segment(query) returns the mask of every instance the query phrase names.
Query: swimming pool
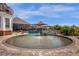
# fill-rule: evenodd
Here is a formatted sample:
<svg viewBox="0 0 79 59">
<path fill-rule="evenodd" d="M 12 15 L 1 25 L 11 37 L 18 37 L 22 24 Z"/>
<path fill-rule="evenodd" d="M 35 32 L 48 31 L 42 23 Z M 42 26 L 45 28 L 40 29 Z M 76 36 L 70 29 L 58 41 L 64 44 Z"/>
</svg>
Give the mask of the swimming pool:
<svg viewBox="0 0 79 59">
<path fill-rule="evenodd" d="M 18 36 L 10 38 L 6 41 L 6 43 L 17 47 L 24 48 L 31 48 L 35 49 L 33 48 L 38 49 L 48 49 L 57 48 L 61 47 L 66 46 L 72 43 L 72 40 L 70 39 L 58 36 L 49 36 L 51 35 L 44 36 L 40 36 L 40 34 L 38 33 L 31 33 L 27 35 Z"/>
</svg>

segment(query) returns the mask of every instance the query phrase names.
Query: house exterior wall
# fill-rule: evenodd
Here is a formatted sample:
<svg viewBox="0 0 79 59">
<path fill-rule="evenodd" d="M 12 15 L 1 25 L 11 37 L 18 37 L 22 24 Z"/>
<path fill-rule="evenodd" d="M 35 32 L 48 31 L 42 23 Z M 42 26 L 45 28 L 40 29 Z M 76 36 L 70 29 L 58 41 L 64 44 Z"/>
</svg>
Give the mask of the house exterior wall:
<svg viewBox="0 0 79 59">
<path fill-rule="evenodd" d="M 0 31 L 0 36 L 8 35 L 12 34 L 12 31 Z"/>
<path fill-rule="evenodd" d="M 12 26 L 13 21 L 12 23 L 13 17 L 14 16 L 4 13 L 6 12 L 0 12 L 1 22 L 0 32 L 0 36 L 7 35 L 11 34 L 13 30 L 13 24 Z M 8 28 L 6 28 L 6 21 L 5 23 L 6 19 L 4 18 L 8 18 L 9 19 L 9 23 L 10 27 Z"/>
</svg>

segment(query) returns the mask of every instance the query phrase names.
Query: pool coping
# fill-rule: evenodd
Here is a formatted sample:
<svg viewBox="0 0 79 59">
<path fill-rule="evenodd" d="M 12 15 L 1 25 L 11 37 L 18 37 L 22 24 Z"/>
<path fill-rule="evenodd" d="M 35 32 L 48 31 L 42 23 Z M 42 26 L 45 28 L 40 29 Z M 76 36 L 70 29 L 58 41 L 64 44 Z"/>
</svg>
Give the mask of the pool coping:
<svg viewBox="0 0 79 59">
<path fill-rule="evenodd" d="M 74 52 L 76 47 L 77 50 L 76 44 L 77 46 L 76 42 L 79 43 L 72 37 L 68 36 L 56 35 L 59 36 L 64 37 L 72 40 L 73 42 L 73 43 L 67 46 L 62 47 L 58 48 L 48 49 L 34 49 L 30 48 L 32 49 L 28 48 L 21 48 L 11 45 L 6 44 L 4 41 L 5 41 L 10 38 L 14 37 L 16 36 L 12 36 L 4 40 L 2 40 L 2 42 L 1 42 L 4 48 L 9 50 L 8 51 L 9 53 L 9 51 L 12 52 L 16 52 L 15 55 L 18 53 L 19 53 L 19 56 L 57 56 L 62 55 L 60 56 L 65 55 L 69 55 L 67 56 L 71 55 L 75 55 Z M 23 34 L 21 35 L 16 35 L 18 36 L 22 36 Z M 25 35 L 26 34 L 24 34 L 24 35 Z M 12 53 L 10 53 L 10 54 L 11 54 Z"/>
<path fill-rule="evenodd" d="M 47 50 L 49 49 L 43 49 L 37 48 L 39 49 L 35 48 L 22 48 L 12 45 L 5 43 L 5 41 L 9 39 L 9 38 L 7 39 L 2 41 L 2 44 L 8 47 L 10 47 L 14 49 L 17 49 L 24 50 L 30 49 L 35 50 L 33 49 L 39 50 L 37 49 L 42 50 Z M 74 45 L 75 43 L 72 38 L 66 36 L 56 35 L 52 35 L 55 36 L 66 38 L 72 41 L 72 43 L 66 46 L 64 46 L 57 48 L 53 48 L 49 50 L 59 49 L 69 48 L 69 47 Z M 25 36 L 23 35 L 17 35 L 20 36 Z M 13 37 L 17 37 L 18 36 L 13 36 Z M 12 38 L 11 36 L 10 39 L 11 38 Z"/>
</svg>

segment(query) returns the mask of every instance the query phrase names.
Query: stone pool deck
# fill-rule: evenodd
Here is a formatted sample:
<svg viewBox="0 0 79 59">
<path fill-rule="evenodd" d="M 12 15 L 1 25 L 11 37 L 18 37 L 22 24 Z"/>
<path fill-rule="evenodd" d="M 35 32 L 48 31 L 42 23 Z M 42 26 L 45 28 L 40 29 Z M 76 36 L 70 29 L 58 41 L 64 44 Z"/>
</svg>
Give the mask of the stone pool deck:
<svg viewBox="0 0 79 59">
<path fill-rule="evenodd" d="M 77 52 L 78 49 L 79 51 L 79 39 L 78 39 L 74 36 L 67 36 L 73 40 L 73 43 L 71 45 L 64 47 L 60 48 L 48 49 L 27 49 L 14 47 L 8 46 L 2 43 L 2 41 L 7 39 L 11 37 L 20 35 L 22 34 L 11 34 L 13 35 L 1 36 L 0 37 L 0 56 L 78 56 L 79 54 L 79 53 L 75 53 Z"/>
</svg>

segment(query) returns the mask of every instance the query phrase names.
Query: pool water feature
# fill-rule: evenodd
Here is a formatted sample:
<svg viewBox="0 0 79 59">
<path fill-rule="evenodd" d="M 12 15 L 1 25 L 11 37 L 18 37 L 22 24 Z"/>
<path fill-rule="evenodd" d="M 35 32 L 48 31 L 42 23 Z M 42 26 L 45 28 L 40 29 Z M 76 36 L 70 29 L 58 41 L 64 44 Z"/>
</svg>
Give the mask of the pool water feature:
<svg viewBox="0 0 79 59">
<path fill-rule="evenodd" d="M 6 42 L 6 43 L 17 47 L 24 48 L 30 48 L 35 49 L 33 48 L 38 49 L 48 49 L 57 48 L 61 47 L 66 46 L 72 43 L 72 40 L 62 37 L 56 36 L 48 36 L 50 35 L 46 36 L 40 36 L 39 33 L 31 33 L 28 35 L 16 36 L 17 37 L 9 38 Z"/>
</svg>

